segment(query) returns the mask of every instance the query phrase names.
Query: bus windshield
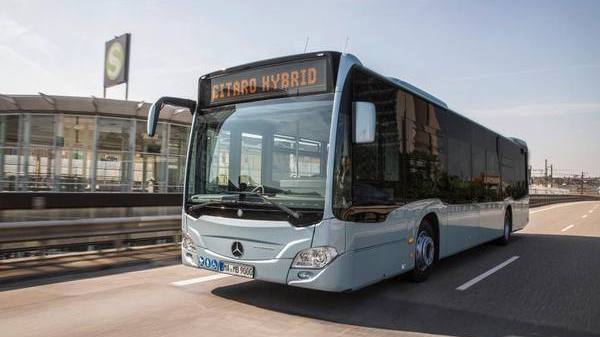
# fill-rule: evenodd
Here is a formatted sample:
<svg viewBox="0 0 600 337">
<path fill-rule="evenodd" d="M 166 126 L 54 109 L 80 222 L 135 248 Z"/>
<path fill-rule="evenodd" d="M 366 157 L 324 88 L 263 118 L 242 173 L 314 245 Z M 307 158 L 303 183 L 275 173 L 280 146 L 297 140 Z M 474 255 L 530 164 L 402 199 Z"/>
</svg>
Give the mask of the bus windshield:
<svg viewBox="0 0 600 337">
<path fill-rule="evenodd" d="M 261 196 L 253 201 L 272 201 L 287 208 L 295 210 L 322 211 L 324 206 L 327 157 L 334 94 L 317 95 L 276 99 L 230 105 L 200 110 L 195 117 L 188 167 L 186 193 L 186 204 L 200 210 L 206 205 L 223 208 L 248 196 Z M 243 206 L 252 208 L 252 204 L 260 205 L 263 209 L 267 203 L 247 202 Z M 271 206 L 267 211 L 274 212 Z"/>
</svg>

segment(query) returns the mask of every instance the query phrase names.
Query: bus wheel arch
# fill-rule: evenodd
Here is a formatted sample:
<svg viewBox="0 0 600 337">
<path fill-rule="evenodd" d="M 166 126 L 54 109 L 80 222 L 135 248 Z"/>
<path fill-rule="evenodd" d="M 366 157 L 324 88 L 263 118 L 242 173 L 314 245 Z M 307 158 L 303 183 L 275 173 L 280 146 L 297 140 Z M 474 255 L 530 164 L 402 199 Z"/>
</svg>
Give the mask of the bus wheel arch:
<svg viewBox="0 0 600 337">
<path fill-rule="evenodd" d="M 433 231 L 433 238 L 435 246 L 435 261 L 439 261 L 440 243 L 440 230 L 439 219 L 436 213 L 434 212 L 429 212 L 431 213 L 426 214 L 421 221 L 426 221 L 430 224 Z"/>
<path fill-rule="evenodd" d="M 436 243 L 439 234 L 435 234 L 437 226 L 437 230 L 439 233 L 439 226 L 437 217 L 434 213 L 430 213 L 423 217 L 420 221 L 416 232 L 414 256 L 415 260 L 415 264 L 410 273 L 410 279 L 414 282 L 421 282 L 426 280 L 429 276 L 439 253 L 439 243 Z"/>
</svg>

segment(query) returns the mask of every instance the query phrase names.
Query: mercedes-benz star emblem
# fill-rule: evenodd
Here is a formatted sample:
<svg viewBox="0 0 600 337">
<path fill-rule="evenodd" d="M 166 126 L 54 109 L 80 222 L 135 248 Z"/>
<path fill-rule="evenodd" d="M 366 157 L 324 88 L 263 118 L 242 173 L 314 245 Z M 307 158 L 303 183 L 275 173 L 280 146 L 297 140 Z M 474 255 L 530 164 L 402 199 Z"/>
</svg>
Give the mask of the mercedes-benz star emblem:
<svg viewBox="0 0 600 337">
<path fill-rule="evenodd" d="M 233 256 L 237 257 L 237 258 L 241 257 L 244 253 L 244 249 L 241 243 L 237 241 L 236 241 L 232 243 L 231 249 Z"/>
</svg>

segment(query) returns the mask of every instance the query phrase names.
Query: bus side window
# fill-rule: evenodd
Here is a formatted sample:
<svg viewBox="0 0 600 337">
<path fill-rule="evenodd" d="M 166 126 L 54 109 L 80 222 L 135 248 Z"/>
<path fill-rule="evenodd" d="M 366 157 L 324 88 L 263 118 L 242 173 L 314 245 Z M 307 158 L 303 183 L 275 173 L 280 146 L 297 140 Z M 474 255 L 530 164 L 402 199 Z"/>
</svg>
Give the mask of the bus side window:
<svg viewBox="0 0 600 337">
<path fill-rule="evenodd" d="M 398 89 L 382 80 L 364 72 L 356 70 L 353 76 L 353 102 L 371 102 L 375 107 L 375 134 L 372 142 L 352 145 L 353 182 L 352 191 L 353 206 L 361 206 L 393 205 L 402 201 L 401 166 L 401 154 L 403 150 L 402 137 L 402 107 L 398 106 L 396 101 Z"/>
</svg>

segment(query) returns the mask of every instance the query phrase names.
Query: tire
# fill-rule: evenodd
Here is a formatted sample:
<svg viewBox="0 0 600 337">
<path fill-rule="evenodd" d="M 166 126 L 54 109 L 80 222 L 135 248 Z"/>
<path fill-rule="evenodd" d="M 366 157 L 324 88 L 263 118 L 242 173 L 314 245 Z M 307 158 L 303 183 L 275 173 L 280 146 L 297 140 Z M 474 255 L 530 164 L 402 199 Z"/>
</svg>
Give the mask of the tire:
<svg viewBox="0 0 600 337">
<path fill-rule="evenodd" d="M 426 280 L 430 275 L 434 265 L 436 253 L 436 249 L 433 229 L 428 220 L 423 219 L 420 225 L 417 233 L 417 237 L 415 241 L 415 265 L 410 274 L 410 279 L 414 282 L 421 282 Z"/>
<path fill-rule="evenodd" d="M 505 213 L 504 222 L 503 232 L 503 236 L 497 240 L 498 244 L 505 246 L 508 245 L 509 242 L 511 238 L 512 228 L 512 215 L 511 211 L 507 209 Z"/>
</svg>

